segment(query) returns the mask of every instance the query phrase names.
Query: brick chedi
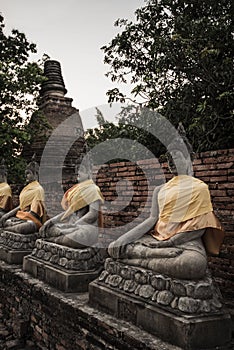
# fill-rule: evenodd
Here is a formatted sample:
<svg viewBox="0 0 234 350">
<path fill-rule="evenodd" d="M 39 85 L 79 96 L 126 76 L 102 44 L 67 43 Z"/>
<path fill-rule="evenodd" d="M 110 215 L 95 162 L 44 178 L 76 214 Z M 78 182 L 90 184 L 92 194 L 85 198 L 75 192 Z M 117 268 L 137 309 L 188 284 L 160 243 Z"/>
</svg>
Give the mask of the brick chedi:
<svg viewBox="0 0 234 350">
<path fill-rule="evenodd" d="M 75 165 L 81 161 L 85 151 L 85 144 L 83 134 L 83 127 L 78 109 L 72 106 L 72 98 L 65 97 L 67 92 L 62 75 L 60 63 L 54 60 L 46 60 L 44 67 L 44 75 L 46 79 L 42 84 L 38 104 L 38 109 L 32 116 L 30 123 L 30 127 L 33 131 L 33 139 L 30 145 L 23 150 L 23 155 L 28 161 L 35 152 L 37 161 L 40 162 L 40 181 L 44 187 L 47 193 L 47 199 L 51 197 L 49 201 L 51 208 L 59 207 L 61 198 L 63 191 L 76 182 L 75 171 Z"/>
<path fill-rule="evenodd" d="M 64 81 L 62 76 L 60 62 L 52 60 L 45 61 L 44 70 L 44 74 L 47 80 L 42 83 L 41 92 L 40 91 L 39 110 L 45 115 L 46 119 L 50 125 L 54 129 L 69 116 L 74 113 L 79 111 L 74 107 L 72 107 L 72 98 L 65 97 L 67 90 L 65 87 Z M 81 120 L 79 125 L 82 126 Z"/>
</svg>

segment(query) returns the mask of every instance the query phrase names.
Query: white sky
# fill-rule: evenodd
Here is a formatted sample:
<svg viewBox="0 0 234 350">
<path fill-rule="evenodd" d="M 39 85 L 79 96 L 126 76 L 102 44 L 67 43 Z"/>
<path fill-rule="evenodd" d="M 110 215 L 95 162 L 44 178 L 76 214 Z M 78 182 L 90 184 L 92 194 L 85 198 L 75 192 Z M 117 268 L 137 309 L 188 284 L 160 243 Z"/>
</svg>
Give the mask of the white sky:
<svg viewBox="0 0 234 350">
<path fill-rule="evenodd" d="M 114 22 L 119 18 L 135 19 L 134 11 L 144 5 L 144 0 L 42 0 L 38 1 L 26 0 L 0 0 L 0 10 L 5 20 L 5 27 L 7 34 L 11 29 L 15 28 L 24 33 L 29 40 L 37 45 L 38 55 L 34 56 L 35 60 L 41 57 L 45 53 L 49 55 L 51 59 L 58 60 L 61 64 L 64 81 L 68 92 L 66 96 L 73 98 L 73 106 L 79 109 L 81 112 L 89 108 L 99 106 L 107 103 L 107 98 L 106 94 L 107 90 L 116 86 L 105 75 L 109 68 L 109 65 L 104 65 L 103 60 L 104 55 L 100 48 L 110 42 L 117 32 Z M 123 91 L 129 91 L 129 88 Z"/>
</svg>

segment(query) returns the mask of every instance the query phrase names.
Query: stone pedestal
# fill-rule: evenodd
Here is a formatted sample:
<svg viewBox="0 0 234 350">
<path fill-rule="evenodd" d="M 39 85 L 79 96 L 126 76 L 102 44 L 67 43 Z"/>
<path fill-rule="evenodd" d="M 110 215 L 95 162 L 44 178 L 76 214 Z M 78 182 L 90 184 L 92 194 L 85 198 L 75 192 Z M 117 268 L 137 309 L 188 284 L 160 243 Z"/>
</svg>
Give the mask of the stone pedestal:
<svg viewBox="0 0 234 350">
<path fill-rule="evenodd" d="M 231 340 L 231 321 L 230 316 L 223 308 L 219 291 L 214 284 L 210 276 L 198 281 L 193 281 L 173 279 L 162 275 L 156 274 L 151 271 L 123 264 L 117 261 L 110 259 L 106 259 L 105 268 L 99 278 L 89 284 L 89 302 L 92 306 L 130 322 L 157 336 L 166 341 L 179 346 L 184 349 L 193 350 L 224 348 Z"/>
<path fill-rule="evenodd" d="M 35 248 L 31 255 L 24 257 L 23 270 L 31 274 L 39 279 L 64 292 L 87 292 L 89 283 L 99 276 L 103 268 L 103 257 L 100 249 L 91 247 L 80 249 L 75 249 L 67 247 L 41 239 L 36 240 Z"/>
<path fill-rule="evenodd" d="M 25 256 L 31 253 L 34 247 L 36 238 L 36 234 L 28 234 L 26 235 L 2 230 L 0 233 L 0 259 L 10 264 L 22 264 L 24 256 Z"/>
</svg>

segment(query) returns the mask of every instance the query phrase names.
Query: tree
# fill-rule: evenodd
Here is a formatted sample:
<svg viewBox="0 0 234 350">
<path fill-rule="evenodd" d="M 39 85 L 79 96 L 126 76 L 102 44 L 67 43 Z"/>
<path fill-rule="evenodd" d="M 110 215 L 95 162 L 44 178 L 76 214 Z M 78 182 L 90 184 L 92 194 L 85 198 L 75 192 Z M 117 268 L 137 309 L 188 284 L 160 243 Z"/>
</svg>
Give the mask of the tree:
<svg viewBox="0 0 234 350">
<path fill-rule="evenodd" d="M 112 81 L 125 83 L 129 80 L 133 86 L 132 91 L 133 96 L 143 98 L 143 104 L 151 108 L 158 110 L 176 126 L 182 120 L 196 151 L 223 148 L 233 147 L 234 138 L 233 97 L 234 93 L 233 58 L 234 49 L 233 36 L 233 8 L 231 0 L 192 0 L 188 1 L 176 0 L 148 0 L 144 6 L 136 11 L 136 23 L 120 19 L 115 24 L 123 30 L 114 37 L 110 43 L 102 48 L 105 54 L 104 62 L 110 65 L 111 69 L 107 74 Z M 117 89 L 108 90 L 109 102 L 118 101 L 125 101 L 126 97 Z"/>
<path fill-rule="evenodd" d="M 159 157 L 161 155 L 166 153 L 165 142 L 164 146 L 155 135 L 160 136 L 160 131 L 164 136 L 168 144 L 171 140 L 171 136 L 165 129 L 160 115 L 147 108 L 132 105 L 128 106 L 124 106 L 118 116 L 116 116 L 116 122 L 112 123 L 107 121 L 100 110 L 96 108 L 97 113 L 96 118 L 98 123 L 98 127 L 86 131 L 85 136 L 88 146 L 91 150 L 93 160 L 95 164 L 111 163 L 117 161 L 122 161 L 127 159 L 132 161 L 136 161 L 140 159 L 152 158 L 154 156 Z"/>
<path fill-rule="evenodd" d="M 0 139 L 1 157 L 5 158 L 6 163 L 9 169 L 10 180 L 14 182 L 22 181 L 22 173 L 24 166 L 24 161 L 20 156 L 23 147 L 30 139 L 30 130 L 26 127 L 33 110 L 35 110 L 37 98 L 41 83 L 44 79 L 42 69 L 38 63 L 29 61 L 30 54 L 36 53 L 36 45 L 29 42 L 24 34 L 14 29 L 8 37 L 4 32 L 4 19 L 0 14 L 0 98 L 1 102 L 0 111 Z"/>
</svg>

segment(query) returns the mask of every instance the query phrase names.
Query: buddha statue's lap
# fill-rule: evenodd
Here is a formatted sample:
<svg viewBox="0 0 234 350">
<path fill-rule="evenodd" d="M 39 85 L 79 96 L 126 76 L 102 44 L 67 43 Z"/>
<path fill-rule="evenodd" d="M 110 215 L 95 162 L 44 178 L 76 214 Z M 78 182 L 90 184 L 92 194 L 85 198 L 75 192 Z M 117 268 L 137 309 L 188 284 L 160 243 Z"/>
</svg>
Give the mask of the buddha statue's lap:
<svg viewBox="0 0 234 350">
<path fill-rule="evenodd" d="M 79 248 L 77 249 L 88 247 L 86 246 L 91 246 L 97 243 L 98 239 L 98 222 L 93 223 L 92 225 L 87 223 L 80 224 L 76 224 L 75 220 L 71 220 L 71 222 L 64 222 L 66 223 L 59 222 L 51 226 L 45 233 L 47 241 L 56 243 L 65 246 L 73 248 Z M 82 215 L 77 215 L 78 219 L 82 217 Z M 88 208 L 87 211 L 82 211 L 88 213 Z"/>
<path fill-rule="evenodd" d="M 120 257 L 121 261 L 125 264 L 142 267 L 153 271 L 160 274 L 164 274 L 171 277 L 186 279 L 197 279 L 202 278 L 205 274 L 207 266 L 206 252 L 203 244 L 201 238 L 196 239 L 190 242 L 175 246 L 161 247 L 154 247 L 155 239 L 149 235 L 145 235 L 136 242 L 128 244 L 121 250 Z"/>
</svg>

